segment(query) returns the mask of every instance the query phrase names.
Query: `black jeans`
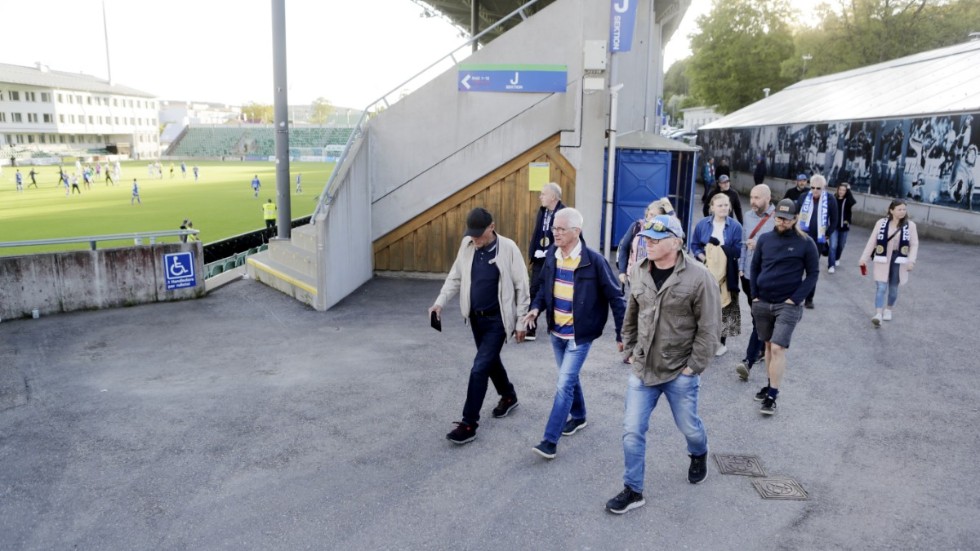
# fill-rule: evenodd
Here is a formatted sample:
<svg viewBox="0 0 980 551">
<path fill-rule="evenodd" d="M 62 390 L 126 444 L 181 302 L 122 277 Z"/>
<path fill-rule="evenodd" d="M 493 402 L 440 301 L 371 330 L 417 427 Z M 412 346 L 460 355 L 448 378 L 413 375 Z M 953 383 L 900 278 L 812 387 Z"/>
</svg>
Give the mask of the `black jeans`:
<svg viewBox="0 0 980 551">
<path fill-rule="evenodd" d="M 500 313 L 498 311 L 495 315 L 483 316 L 472 314 L 469 319 L 477 349 L 470 375 L 466 399 L 463 410 L 462 421 L 476 428 L 480 417 L 480 411 L 487 392 L 488 380 L 492 381 L 498 394 L 502 396 L 516 397 L 516 393 L 508 377 L 500 358 L 500 353 L 507 336 Z"/>
</svg>

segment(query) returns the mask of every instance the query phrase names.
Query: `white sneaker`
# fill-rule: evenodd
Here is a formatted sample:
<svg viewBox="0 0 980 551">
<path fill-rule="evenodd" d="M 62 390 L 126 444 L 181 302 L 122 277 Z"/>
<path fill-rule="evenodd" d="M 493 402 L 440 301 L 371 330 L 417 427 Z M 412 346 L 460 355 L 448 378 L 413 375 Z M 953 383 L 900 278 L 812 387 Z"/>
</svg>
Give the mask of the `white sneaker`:
<svg viewBox="0 0 980 551">
<path fill-rule="evenodd" d="M 720 347 L 716 349 L 715 355 L 717 356 L 721 356 L 727 353 L 727 348 L 725 345 L 721 345 Z"/>
<path fill-rule="evenodd" d="M 875 328 L 879 328 L 881 326 L 882 318 L 881 314 L 876 314 L 871 320 L 872 323 Z"/>
<path fill-rule="evenodd" d="M 882 319 L 885 321 L 892 321 L 892 312 L 893 311 L 885 309 L 884 312 Z"/>
<path fill-rule="evenodd" d="M 828 273 L 835 273 L 835 267 L 831 266 L 828 270 Z"/>
<path fill-rule="evenodd" d="M 835 266 L 840 266 L 840 262 L 838 259 L 835 263 Z"/>
</svg>

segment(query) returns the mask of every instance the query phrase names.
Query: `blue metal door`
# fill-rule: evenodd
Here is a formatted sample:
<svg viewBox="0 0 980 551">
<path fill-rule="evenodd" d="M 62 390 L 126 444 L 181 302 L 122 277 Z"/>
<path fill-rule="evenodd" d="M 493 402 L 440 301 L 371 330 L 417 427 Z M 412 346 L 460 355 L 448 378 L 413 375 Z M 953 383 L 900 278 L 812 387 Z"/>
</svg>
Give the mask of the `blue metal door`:
<svg viewBox="0 0 980 551">
<path fill-rule="evenodd" d="M 625 149 L 618 149 L 616 159 L 616 181 L 614 195 L 613 218 L 613 245 L 615 246 L 627 231 L 631 223 L 643 217 L 647 206 L 650 202 L 670 195 L 671 153 L 664 151 Z"/>
</svg>

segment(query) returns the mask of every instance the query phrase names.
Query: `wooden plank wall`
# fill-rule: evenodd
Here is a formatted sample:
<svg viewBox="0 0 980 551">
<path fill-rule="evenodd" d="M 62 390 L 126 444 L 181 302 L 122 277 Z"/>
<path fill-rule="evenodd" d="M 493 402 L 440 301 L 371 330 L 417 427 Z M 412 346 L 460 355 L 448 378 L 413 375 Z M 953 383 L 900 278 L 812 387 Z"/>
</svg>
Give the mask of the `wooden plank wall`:
<svg viewBox="0 0 980 551">
<path fill-rule="evenodd" d="M 375 271 L 396 271 L 446 273 L 450 270 L 465 230 L 466 214 L 475 207 L 484 207 L 493 214 L 498 234 L 514 239 L 526 257 L 535 217 L 540 204 L 538 193 L 528 190 L 528 165 L 532 162 L 550 162 L 550 180 L 559 184 L 563 189 L 562 202 L 568 206 L 574 206 L 575 182 L 575 169 L 559 152 L 559 136 L 555 135 L 449 197 L 398 228 L 375 241 L 373 246 Z"/>
</svg>

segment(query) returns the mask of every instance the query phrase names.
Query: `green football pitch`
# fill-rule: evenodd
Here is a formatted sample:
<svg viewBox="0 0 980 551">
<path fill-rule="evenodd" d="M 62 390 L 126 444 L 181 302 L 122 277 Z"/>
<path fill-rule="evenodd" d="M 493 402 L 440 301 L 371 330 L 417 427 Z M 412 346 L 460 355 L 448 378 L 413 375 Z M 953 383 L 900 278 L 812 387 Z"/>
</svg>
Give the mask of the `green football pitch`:
<svg viewBox="0 0 980 551">
<path fill-rule="evenodd" d="M 271 162 L 236 163 L 222 162 L 187 162 L 187 177 L 182 176 L 179 162 L 175 162 L 172 178 L 169 162 L 162 162 L 163 177 L 148 174 L 148 162 L 131 161 L 122 163 L 122 175 L 112 187 L 105 184 L 104 172 L 86 189 L 79 175 L 80 194 L 66 194 L 65 186 L 58 182 L 58 166 L 33 167 L 37 172 L 37 188 L 31 185 L 30 166 L 18 167 L 23 177 L 23 192 L 16 192 L 14 167 L 4 166 L 0 178 L 0 242 L 18 241 L 168 230 L 177 230 L 184 219 L 190 219 L 204 244 L 265 227 L 260 205 L 270 199 L 276 200 L 275 167 Z M 290 163 L 291 214 L 294 219 L 310 215 L 333 167 L 333 163 Z M 52 246 L 0 248 L 0 255 L 5 256 L 59 250 L 73 250 L 89 248 L 87 243 Z M 133 178 L 138 181 L 141 204 L 131 204 Z M 257 174 L 261 183 L 258 199 L 254 197 L 250 182 Z M 302 193 L 295 193 L 296 174 L 302 174 Z M 124 246 L 125 242 L 99 242 L 98 247 Z M 65 162 L 64 169 L 70 176 L 75 170 L 74 163 Z M 199 168 L 199 179 L 195 181 L 192 168 L 196 164 Z M 159 240 L 177 242 L 177 237 Z"/>
</svg>

